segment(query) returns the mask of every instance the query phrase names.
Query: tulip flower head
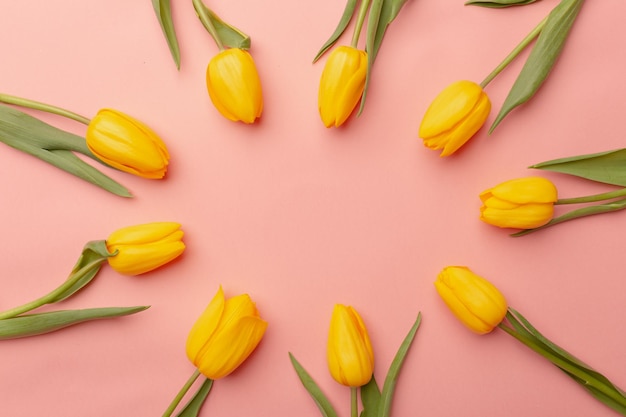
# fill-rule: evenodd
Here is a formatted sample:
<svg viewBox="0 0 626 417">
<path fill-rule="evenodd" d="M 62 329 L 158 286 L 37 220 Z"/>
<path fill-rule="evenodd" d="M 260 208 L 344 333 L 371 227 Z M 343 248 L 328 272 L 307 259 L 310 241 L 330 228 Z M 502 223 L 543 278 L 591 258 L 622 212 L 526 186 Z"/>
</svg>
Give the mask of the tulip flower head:
<svg viewBox="0 0 626 417">
<path fill-rule="evenodd" d="M 318 106 L 321 118 L 326 127 L 339 127 L 347 120 L 360 100 L 364 90 L 367 71 L 367 52 L 348 46 L 339 46 L 332 52 L 328 58 L 321 76 L 318 95 Z"/>
<path fill-rule="evenodd" d="M 182 242 L 183 232 L 180 228 L 180 224 L 172 222 L 157 222 L 147 224 L 132 226 L 120 229 L 111 234 L 106 241 L 107 250 L 115 255 L 108 258 L 109 265 L 118 272 L 125 275 L 139 275 L 157 268 L 168 263 L 181 255 L 186 245 Z"/>
<path fill-rule="evenodd" d="M 435 283 L 436 290 L 452 312 L 464 325 L 472 331 L 479 334 L 489 333 L 505 318 L 508 306 L 504 297 L 495 286 L 488 281 L 472 272 L 469 268 L 460 266 L 445 267 L 439 275 Z"/>
<path fill-rule="evenodd" d="M 133 117 L 112 109 L 102 109 L 89 122 L 86 133 L 86 142 L 89 149 L 98 159 L 115 168 L 144 178 L 157 179 L 163 178 L 167 170 L 170 156 L 164 143 L 156 133 L 146 125 Z"/>
<path fill-rule="evenodd" d="M 330 372 L 333 378 L 339 383 L 346 386 L 355 387 L 363 386 L 369 382 L 372 376 L 374 368 L 374 358 L 373 351 L 366 327 L 357 311 L 351 307 L 338 304 L 334 308 L 331 319 L 327 349 L 327 359 Z"/>
<path fill-rule="evenodd" d="M 215 380 L 227 376 L 243 363 L 259 344 L 267 327 L 267 322 L 261 318 L 255 304 L 247 294 L 240 295 L 226 299 L 221 286 L 217 293 L 192 328 L 187 339 L 186 352 L 189 359 L 205 377 Z"/>
<path fill-rule="evenodd" d="M 491 102 L 481 86 L 471 81 L 462 80 L 451 84 L 438 95 L 428 108 L 424 116 L 419 129 L 419 135 L 423 140 L 426 147 L 435 150 L 442 149 L 440 156 L 443 157 L 451 155 L 467 142 L 484 124 L 491 110 Z"/>
<path fill-rule="evenodd" d="M 208 93 L 214 105 L 223 116 L 232 121 L 241 121 L 248 124 L 254 123 L 261 115 L 263 108 L 263 100 L 261 84 L 254 60 L 248 51 L 237 48 L 230 48 L 222 51 L 212 58 L 207 69 L 206 78 Z"/>
<path fill-rule="evenodd" d="M 554 210 L 554 204 L 557 200 L 557 189 L 551 181 L 541 177 L 527 177 L 507 181 L 485 191 L 480 194 L 480 198 L 483 204 L 480 219 L 489 224 L 503 228 L 510 228 L 531 229 L 545 225 L 553 218 Z"/>
</svg>

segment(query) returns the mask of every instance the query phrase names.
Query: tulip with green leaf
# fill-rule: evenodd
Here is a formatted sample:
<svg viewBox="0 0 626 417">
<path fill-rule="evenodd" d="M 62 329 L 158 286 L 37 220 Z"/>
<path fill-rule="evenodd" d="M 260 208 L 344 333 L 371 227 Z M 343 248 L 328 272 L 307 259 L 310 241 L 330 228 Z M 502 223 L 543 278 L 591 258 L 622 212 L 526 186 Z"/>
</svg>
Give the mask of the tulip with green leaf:
<svg viewBox="0 0 626 417">
<path fill-rule="evenodd" d="M 221 285 L 218 291 L 192 328 L 187 339 L 186 348 L 187 357 L 192 362 L 196 369 L 166 410 L 162 417 L 169 417 L 176 409 L 182 399 L 194 383 L 201 375 L 205 378 L 201 386 L 191 400 L 181 411 L 178 415 L 187 417 L 196 416 L 209 393 L 214 381 L 228 376 L 240 366 L 252 353 L 261 341 L 267 328 L 268 323 L 262 319 L 256 306 L 248 294 L 242 294 L 229 298 L 225 297 Z"/>
<path fill-rule="evenodd" d="M 123 228 L 112 233 L 108 239 L 88 242 L 84 247 L 78 260 L 65 281 L 59 286 L 43 296 L 22 305 L 0 312 L 0 340 L 4 340 L 38 335 L 48 333 L 86 321 L 129 315 L 145 310 L 148 306 L 99 308 L 76 310 L 63 310 L 33 314 L 32 311 L 46 305 L 58 303 L 72 296 L 87 285 L 96 277 L 102 266 L 107 261 L 114 270 L 125 275 L 136 275 L 146 273 L 162 266 L 180 256 L 185 248 L 182 238 L 183 234 L 178 223 L 168 222 L 157 222 Z"/>
<path fill-rule="evenodd" d="M 543 335 L 521 314 L 508 305 L 504 296 L 493 284 L 464 266 L 450 266 L 442 269 L 435 282 L 435 288 L 445 303 L 462 324 L 475 333 L 486 334 L 497 328 L 502 330 L 548 360 L 579 384 L 598 400 L 626 417 L 626 393 L 616 386 L 603 375 L 549 340 Z"/>
<path fill-rule="evenodd" d="M 340 384 L 349 387 L 351 392 L 351 417 L 359 416 L 358 395 L 360 391 L 362 407 L 361 416 L 389 417 L 393 396 L 401 368 L 421 322 L 421 314 L 418 314 L 416 321 L 402 343 L 391 364 L 386 376 L 382 390 L 378 387 L 374 374 L 374 356 L 367 329 L 361 317 L 353 307 L 338 304 L 334 307 L 331 320 L 327 345 L 327 355 L 328 367 L 332 377 Z M 290 360 L 302 384 L 318 406 L 323 416 L 328 417 L 338 417 L 337 412 L 321 389 L 306 370 L 296 359 L 294 355 L 289 353 Z"/>
<path fill-rule="evenodd" d="M 357 11 L 357 0 L 348 0 L 340 20 L 334 32 L 319 50 L 313 61 L 317 61 L 330 49 L 337 43 L 356 13 L 356 22 L 350 46 L 341 46 L 333 51 L 326 62 L 322 75 L 318 92 L 318 106 L 321 118 L 326 127 L 339 127 L 347 120 L 360 101 L 359 114 L 363 111 L 373 65 L 388 27 L 397 16 L 407 0 L 371 0 L 362 0 Z M 367 15 L 365 50 L 359 49 L 359 37 Z"/>
<path fill-rule="evenodd" d="M 574 22 L 585 0 L 560 0 L 559 4 L 535 27 L 528 34 L 480 84 L 469 81 L 462 81 L 453 83 L 437 96 L 424 115 L 419 131 L 419 136 L 427 147 L 433 149 L 444 149 L 441 156 L 451 155 L 476 134 L 488 118 L 490 110 L 489 99 L 485 91 L 486 87 L 523 51 L 534 41 L 536 41 L 520 73 L 515 81 L 489 130 L 491 134 L 495 129 L 511 111 L 530 100 L 537 92 L 548 77 L 563 49 Z M 495 0 L 491 1 L 471 0 L 465 4 L 487 7 L 498 8 L 523 5 L 533 3 L 535 0 Z M 473 103 L 482 103 L 482 107 Z"/>
<path fill-rule="evenodd" d="M 0 94 L 0 102 L 12 105 L 50 113 L 71 119 L 87 126 L 84 138 L 69 132 L 59 129 L 13 107 L 0 105 L 0 141 L 14 148 L 34 156 L 63 170 L 119 196 L 132 197 L 131 193 L 124 187 L 78 157 L 76 153 L 82 154 L 105 165 L 143 178 L 160 179 L 165 176 L 169 163 L 170 155 L 163 140 L 149 127 L 140 121 L 122 112 L 111 109 L 102 109 L 91 119 L 60 107 L 6 94 Z"/>
</svg>

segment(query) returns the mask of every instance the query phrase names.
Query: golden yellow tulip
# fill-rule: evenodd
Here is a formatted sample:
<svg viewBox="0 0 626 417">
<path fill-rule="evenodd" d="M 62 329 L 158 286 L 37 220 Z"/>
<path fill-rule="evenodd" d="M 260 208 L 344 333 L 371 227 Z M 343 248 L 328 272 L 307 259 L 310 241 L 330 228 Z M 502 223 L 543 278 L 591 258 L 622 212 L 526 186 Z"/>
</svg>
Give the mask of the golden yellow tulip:
<svg viewBox="0 0 626 417">
<path fill-rule="evenodd" d="M 348 46 L 340 46 L 333 50 L 328 58 L 321 76 L 318 95 L 318 106 L 321 118 L 326 127 L 339 127 L 347 120 L 361 98 L 365 85 L 367 70 L 367 52 Z"/>
<path fill-rule="evenodd" d="M 369 382 L 372 376 L 374 368 L 374 356 L 367 330 L 358 312 L 352 307 L 338 304 L 334 308 L 331 319 L 327 348 L 327 360 L 330 372 L 333 378 L 339 383 L 346 386 L 355 387 L 363 386 Z"/>
<path fill-rule="evenodd" d="M 261 115 L 263 108 L 263 98 L 261 84 L 255 63 L 249 52 L 238 48 L 230 48 L 222 51 L 212 58 L 207 68 L 206 81 L 209 95 L 214 105 L 223 116 L 232 121 L 241 121 L 248 124 L 254 123 Z"/>
<path fill-rule="evenodd" d="M 112 233 L 106 241 L 108 251 L 115 254 L 107 259 L 111 267 L 121 274 L 130 275 L 139 275 L 157 268 L 168 263 L 181 255 L 186 245 L 182 242 L 183 232 L 180 228 L 180 224 L 172 222 L 156 222 L 122 228 Z"/>
<path fill-rule="evenodd" d="M 419 129 L 419 135 L 423 140 L 426 147 L 435 150 L 442 149 L 440 156 L 444 157 L 452 154 L 467 142 L 484 124 L 491 110 L 491 102 L 481 86 L 473 82 L 463 80 L 451 84 L 438 95 L 428 108 L 424 116 Z"/>
<path fill-rule="evenodd" d="M 554 210 L 554 204 L 557 200 L 557 189 L 551 181 L 541 177 L 527 177 L 506 181 L 479 194 L 482 203 L 480 219 L 489 224 L 504 228 L 532 229 L 545 225 L 553 218 Z"/>
<path fill-rule="evenodd" d="M 491 332 L 506 316 L 508 306 L 505 298 L 495 286 L 485 279 L 473 273 L 469 268 L 460 266 L 451 266 L 443 269 L 436 279 L 435 286 L 437 291 L 446 304 L 453 313 L 464 325 L 475 333 L 482 334 Z"/>
<path fill-rule="evenodd" d="M 217 293 L 192 328 L 187 339 L 186 352 L 189 359 L 206 378 L 215 380 L 227 376 L 243 363 L 259 344 L 267 327 L 267 322 L 261 318 L 255 304 L 247 294 L 240 295 L 226 299 L 221 286 Z"/>
<path fill-rule="evenodd" d="M 145 124 L 134 118 L 117 110 L 107 109 L 102 109 L 89 122 L 86 133 L 86 142 L 89 149 L 98 159 L 115 168 L 144 178 L 157 179 L 164 177 L 168 167 L 170 155 L 164 143 L 156 133 Z"/>
</svg>

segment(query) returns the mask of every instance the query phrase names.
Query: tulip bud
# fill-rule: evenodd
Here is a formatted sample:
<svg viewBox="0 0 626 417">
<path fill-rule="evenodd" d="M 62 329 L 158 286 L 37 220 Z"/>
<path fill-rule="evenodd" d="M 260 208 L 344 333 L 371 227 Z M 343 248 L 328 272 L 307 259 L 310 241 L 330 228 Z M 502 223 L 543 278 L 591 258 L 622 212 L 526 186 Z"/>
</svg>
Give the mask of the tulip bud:
<svg viewBox="0 0 626 417">
<path fill-rule="evenodd" d="M 221 285 L 219 290 L 190 331 L 186 345 L 186 352 L 189 359 L 203 375 L 210 379 L 217 379 L 227 376 L 243 363 L 259 344 L 267 327 L 267 322 L 261 318 L 255 304 L 247 294 L 239 295 L 226 300 Z"/>
<path fill-rule="evenodd" d="M 110 109 L 102 109 L 91 119 L 86 132 L 86 142 L 89 149 L 98 159 L 115 168 L 144 178 L 159 179 L 165 175 L 169 162 L 169 153 L 164 143 L 153 130 L 138 120 L 121 112 Z"/>
<path fill-rule="evenodd" d="M 121 274 L 130 275 L 137 275 L 145 273 L 164 265 L 181 255 L 186 245 L 182 242 L 183 232 L 180 228 L 180 224 L 171 222 L 158 222 L 122 228 L 112 233 L 106 241 L 108 252 L 115 254 L 107 259 L 111 267 Z"/>
<path fill-rule="evenodd" d="M 318 106 L 321 118 L 326 127 L 339 127 L 347 120 L 361 98 L 365 85 L 367 70 L 367 52 L 348 46 L 340 46 L 333 50 L 328 58 L 321 76 L 318 95 Z"/>
<path fill-rule="evenodd" d="M 440 156 L 444 157 L 452 154 L 467 142 L 484 124 L 491 110 L 491 101 L 480 85 L 470 81 L 459 81 L 450 85 L 441 92 L 430 105 L 424 116 L 419 129 L 419 135 L 423 140 L 426 147 L 434 150 L 443 149 Z"/>
<path fill-rule="evenodd" d="M 248 124 L 254 123 L 261 115 L 263 108 L 263 101 L 261 83 L 254 61 L 249 52 L 238 48 L 230 48 L 222 51 L 212 58 L 207 68 L 206 79 L 209 96 L 217 110 L 226 118 L 233 121 L 241 121 Z"/>
<path fill-rule="evenodd" d="M 507 303 L 504 297 L 495 286 L 483 278 L 475 274 L 468 267 L 452 266 L 446 268 L 439 274 L 435 283 L 436 290 L 452 312 L 465 326 L 475 333 L 482 334 L 491 332 L 504 318 L 507 312 Z"/>
<path fill-rule="evenodd" d="M 527 177 L 507 181 L 487 190 L 480 194 L 480 198 L 483 203 L 480 219 L 489 224 L 504 228 L 532 229 L 545 225 L 552 219 L 554 211 L 554 204 L 557 200 L 557 190 L 553 183 L 543 177 Z"/>
<path fill-rule="evenodd" d="M 330 372 L 333 378 L 339 383 L 346 386 L 355 387 L 363 386 L 369 382 L 372 376 L 374 367 L 374 358 L 373 351 L 366 327 L 357 311 L 353 307 L 337 304 L 334 308 L 331 319 L 327 349 L 327 359 Z"/>
</svg>

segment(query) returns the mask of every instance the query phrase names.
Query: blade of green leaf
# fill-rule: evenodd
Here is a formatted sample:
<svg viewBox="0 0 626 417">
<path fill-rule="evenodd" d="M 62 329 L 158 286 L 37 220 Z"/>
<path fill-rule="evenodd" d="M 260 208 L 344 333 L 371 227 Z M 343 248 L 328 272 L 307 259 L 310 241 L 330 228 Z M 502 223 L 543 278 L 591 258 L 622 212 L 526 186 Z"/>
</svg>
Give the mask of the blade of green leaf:
<svg viewBox="0 0 626 417">
<path fill-rule="evenodd" d="M 53 332 L 71 326 L 88 321 L 119 317 L 134 314 L 146 310 L 150 306 L 137 306 L 135 307 L 118 307 L 96 308 L 77 310 L 64 310 L 42 313 L 25 315 L 7 319 L 0 320 L 0 340 L 6 340 L 34 336 Z"/>
<path fill-rule="evenodd" d="M 102 188 L 114 194 L 124 197 L 132 197 L 132 195 L 126 188 L 76 156 L 71 152 L 78 152 L 90 157 L 94 160 L 98 160 L 88 149 L 84 138 L 59 129 L 25 113 L 7 106 L 0 105 L 0 141 L 9 146 L 36 157 L 54 166 Z"/>
<path fill-rule="evenodd" d="M 342 16 L 335 30 L 328 40 L 324 44 L 318 52 L 313 60 L 314 64 L 328 49 L 332 47 L 343 33 L 353 17 L 357 2 L 357 0 L 348 0 L 343 12 Z"/>
<path fill-rule="evenodd" d="M 365 385 L 360 388 L 361 400 L 363 407 L 360 417 L 378 417 L 381 393 L 375 378 L 373 374 L 371 380 Z"/>
<path fill-rule="evenodd" d="M 172 17 L 170 0 L 152 0 L 153 7 L 168 45 L 172 57 L 176 65 L 177 69 L 180 69 L 180 50 L 174 26 Z"/>
<path fill-rule="evenodd" d="M 489 8 L 502 8 L 516 6 L 521 6 L 533 3 L 539 0 L 493 0 L 489 1 L 481 0 L 470 0 L 465 3 L 467 5 L 471 5 Z"/>
<path fill-rule="evenodd" d="M 324 417 L 338 417 L 336 412 L 328 399 L 317 384 L 291 353 L 289 353 L 290 360 L 301 382 L 312 398 Z"/>
<path fill-rule="evenodd" d="M 617 211 L 626 209 L 626 198 L 608 203 L 579 208 L 568 212 L 551 220 L 551 221 L 544 225 L 533 229 L 527 229 L 511 234 L 512 237 L 518 237 L 533 233 L 558 224 L 568 221 L 583 217 Z"/>
<path fill-rule="evenodd" d="M 571 28 L 580 10 L 584 0 L 562 0 L 559 4 L 551 11 L 544 27 L 539 35 L 535 44 L 517 79 L 513 85 L 489 131 L 491 133 L 512 110 L 531 99 L 539 89 L 555 64 L 564 46 Z"/>
<path fill-rule="evenodd" d="M 215 29 L 223 45 L 233 48 L 248 50 L 251 45 L 251 40 L 249 36 L 237 28 L 223 21 L 218 15 L 208 8 L 205 4 L 200 1 L 194 1 L 193 5 L 198 16 L 206 16 Z M 201 22 L 210 33 L 212 30 L 205 21 L 201 18 Z"/>
<path fill-rule="evenodd" d="M 398 350 L 391 364 L 386 376 L 383 386 L 379 408 L 379 417 L 388 417 L 390 414 L 391 405 L 398 377 L 406 356 L 421 323 L 421 311 L 417 317 L 414 323 Z"/>
<path fill-rule="evenodd" d="M 366 50 L 368 54 L 368 70 L 367 68 L 365 87 L 362 96 L 360 106 L 358 113 L 360 115 L 364 108 L 371 75 L 372 69 L 388 27 L 397 16 L 404 5 L 409 0 L 374 0 L 371 7 L 367 27 Z"/>
<path fill-rule="evenodd" d="M 213 379 L 206 378 L 198 390 L 190 400 L 184 407 L 177 415 L 177 417 L 197 417 L 212 387 L 213 383 Z"/>
<path fill-rule="evenodd" d="M 576 176 L 598 182 L 615 185 L 626 186 L 626 148 L 610 151 L 556 159 L 547 161 L 532 165 L 528 168 L 547 170 Z"/>
</svg>

